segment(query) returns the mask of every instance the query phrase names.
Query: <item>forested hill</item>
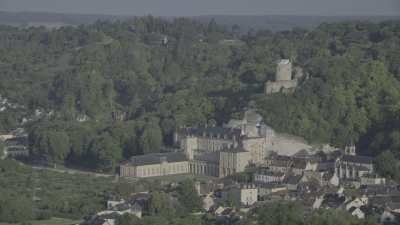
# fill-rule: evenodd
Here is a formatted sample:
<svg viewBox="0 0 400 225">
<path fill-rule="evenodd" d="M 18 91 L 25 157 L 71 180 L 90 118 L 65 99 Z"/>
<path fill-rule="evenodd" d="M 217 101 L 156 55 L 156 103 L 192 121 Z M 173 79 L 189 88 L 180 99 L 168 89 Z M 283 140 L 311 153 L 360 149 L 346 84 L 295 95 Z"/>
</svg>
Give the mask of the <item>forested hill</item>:
<svg viewBox="0 0 400 225">
<path fill-rule="evenodd" d="M 18 126 L 24 117 L 30 121 L 25 123 L 30 132 L 30 144 L 34 155 L 45 157 L 49 161 L 83 164 L 103 170 L 112 169 L 119 161 L 132 155 L 159 151 L 162 144 L 170 144 L 172 133 L 177 127 L 221 123 L 240 114 L 241 110 L 251 102 L 256 105 L 270 125 L 279 130 L 302 136 L 312 141 L 330 142 L 340 147 L 350 139 L 358 143 L 363 153 L 377 154 L 389 148 L 396 154 L 400 151 L 400 95 L 399 91 L 400 67 L 400 22 L 367 23 L 361 22 L 347 22 L 321 25 L 312 31 L 298 29 L 274 33 L 266 30 L 241 36 L 238 29 L 225 30 L 212 21 L 206 25 L 184 18 L 167 21 L 151 16 L 124 22 L 102 22 L 74 27 L 64 27 L 59 29 L 0 27 L 0 92 L 2 96 L 0 118 L 0 129 L 6 131 Z M 302 67 L 308 76 L 292 96 L 279 94 L 267 97 L 263 95 L 264 82 L 272 78 L 275 72 L 275 62 L 282 58 L 289 58 L 297 65 Z"/>
</svg>

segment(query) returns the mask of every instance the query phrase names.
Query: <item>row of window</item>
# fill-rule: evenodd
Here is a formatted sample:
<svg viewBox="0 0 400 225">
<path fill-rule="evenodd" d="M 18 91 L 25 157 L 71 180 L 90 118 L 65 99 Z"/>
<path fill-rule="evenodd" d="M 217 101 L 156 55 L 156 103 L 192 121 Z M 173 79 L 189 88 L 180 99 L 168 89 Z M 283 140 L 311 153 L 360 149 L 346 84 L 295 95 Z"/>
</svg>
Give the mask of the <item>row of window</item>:
<svg viewBox="0 0 400 225">
<path fill-rule="evenodd" d="M 185 164 L 171 164 L 173 165 L 169 165 L 161 167 L 160 165 L 155 165 L 152 167 L 142 168 L 140 167 L 136 168 L 136 176 L 142 177 L 155 176 L 166 175 L 171 174 L 186 173 L 188 168 Z M 133 167 L 121 167 L 121 175 L 124 176 L 135 176 L 134 172 L 133 171 Z"/>
<path fill-rule="evenodd" d="M 174 165 L 169 165 L 162 167 L 162 168 L 158 165 L 154 167 L 148 168 L 141 168 L 143 169 L 138 168 L 137 172 L 138 176 L 142 175 L 143 176 L 158 176 L 162 175 L 171 174 L 183 173 L 187 172 L 187 167 L 183 164 L 172 164 Z"/>
</svg>

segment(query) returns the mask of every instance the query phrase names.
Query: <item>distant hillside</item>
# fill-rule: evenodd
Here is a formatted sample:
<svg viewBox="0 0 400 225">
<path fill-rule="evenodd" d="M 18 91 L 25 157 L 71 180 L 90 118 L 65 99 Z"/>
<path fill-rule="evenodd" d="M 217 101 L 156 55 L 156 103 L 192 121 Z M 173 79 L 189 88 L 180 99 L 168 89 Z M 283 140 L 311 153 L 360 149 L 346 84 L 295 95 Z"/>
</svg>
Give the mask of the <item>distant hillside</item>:
<svg viewBox="0 0 400 225">
<path fill-rule="evenodd" d="M 88 24 L 93 23 L 97 20 L 107 20 L 126 19 L 126 17 L 120 16 L 105 15 L 81 14 L 66 14 L 58 13 L 36 12 L 8 12 L 0 11 L 0 24 L 10 25 L 15 26 L 37 26 L 56 27 L 69 25 L 73 25 Z"/>
<path fill-rule="evenodd" d="M 291 29 L 297 27 L 308 29 L 314 28 L 322 23 L 330 23 L 342 21 L 362 21 L 379 22 L 387 20 L 400 20 L 400 16 L 301 16 L 279 15 L 270 15 L 266 16 L 260 15 L 205 15 L 203 16 L 196 16 L 192 18 L 203 23 L 207 23 L 214 18 L 216 22 L 229 28 L 236 24 L 240 26 L 242 32 L 246 32 L 252 29 L 268 29 L 274 31 L 290 30 Z M 35 26 L 58 27 L 68 25 L 90 24 L 98 20 L 125 20 L 135 17 L 133 16 L 125 16 L 86 14 L 70 14 L 39 12 L 0 12 L 0 24 L 3 24 L 17 26 Z M 170 21 L 173 17 L 164 18 Z"/>
<path fill-rule="evenodd" d="M 276 31 L 289 30 L 296 27 L 307 29 L 311 29 L 316 27 L 322 23 L 331 23 L 343 21 L 359 21 L 380 22 L 388 20 L 400 20 L 400 16 L 312 16 L 278 15 L 268 15 L 264 16 L 246 15 L 241 16 L 239 15 L 210 15 L 206 16 L 200 16 L 195 18 L 200 21 L 205 22 L 209 21 L 214 18 L 217 24 L 224 25 L 230 27 L 236 24 L 240 27 L 242 32 L 246 32 L 251 29 L 259 30 L 260 29 L 268 29 L 272 31 Z"/>
</svg>

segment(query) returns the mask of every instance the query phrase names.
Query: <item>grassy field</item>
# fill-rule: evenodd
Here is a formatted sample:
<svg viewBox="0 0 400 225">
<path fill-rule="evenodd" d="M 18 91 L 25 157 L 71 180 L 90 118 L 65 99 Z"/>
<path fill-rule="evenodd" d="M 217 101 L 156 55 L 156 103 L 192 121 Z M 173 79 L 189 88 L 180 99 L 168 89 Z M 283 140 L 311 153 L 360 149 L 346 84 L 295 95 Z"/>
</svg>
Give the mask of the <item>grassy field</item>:
<svg viewBox="0 0 400 225">
<path fill-rule="evenodd" d="M 52 218 L 48 220 L 37 220 L 29 221 L 30 224 L 35 225 L 64 225 L 77 224 L 83 221 L 79 220 L 73 220 L 61 218 Z M 18 224 L 6 223 L 1 223 L 0 221 L 0 225 L 16 225 Z"/>
<path fill-rule="evenodd" d="M 35 170 L 11 160 L 0 160 L 0 194 L 0 200 L 10 203 L 7 213 L 15 211 L 22 212 L 28 207 L 38 211 L 43 211 L 54 217 L 69 218 L 81 218 L 88 214 L 102 210 L 108 197 L 108 193 L 112 193 L 115 186 L 113 182 L 113 178 L 107 177 L 99 177 L 89 174 L 75 174 L 63 173 L 46 170 Z M 32 223 L 35 224 L 52 224 L 51 221 L 37 221 L 41 223 Z M 59 221 L 53 224 L 70 224 L 70 221 L 63 222 Z M 20 201 L 15 203 L 11 200 L 18 197 Z M 25 204 L 25 208 L 19 206 L 18 204 Z"/>
</svg>

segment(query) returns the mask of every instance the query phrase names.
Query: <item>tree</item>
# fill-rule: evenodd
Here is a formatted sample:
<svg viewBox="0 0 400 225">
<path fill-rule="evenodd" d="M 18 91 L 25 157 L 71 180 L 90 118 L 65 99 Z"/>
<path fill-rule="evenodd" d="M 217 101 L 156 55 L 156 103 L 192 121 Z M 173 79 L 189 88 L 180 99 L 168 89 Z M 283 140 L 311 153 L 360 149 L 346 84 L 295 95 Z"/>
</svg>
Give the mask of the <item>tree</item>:
<svg viewBox="0 0 400 225">
<path fill-rule="evenodd" d="M 94 158 L 95 161 L 93 162 L 96 168 L 102 171 L 112 171 L 115 169 L 117 162 L 122 159 L 122 150 L 118 144 L 114 142 L 110 135 L 106 133 L 104 133 L 93 139 L 90 148 L 90 153 Z"/>
<path fill-rule="evenodd" d="M 69 137 L 66 132 L 62 131 L 57 131 L 59 132 L 48 132 L 47 135 L 47 139 L 50 151 L 50 155 L 52 155 L 54 162 L 59 162 L 63 163 L 69 153 L 70 148 Z"/>
<path fill-rule="evenodd" d="M 160 152 L 162 143 L 162 134 L 161 129 L 157 122 L 155 121 L 151 121 L 147 122 L 143 129 L 140 141 L 140 146 L 144 154 Z"/>
<path fill-rule="evenodd" d="M 400 179 L 399 166 L 400 162 L 396 159 L 394 154 L 390 151 L 385 151 L 381 153 L 380 153 L 376 159 L 375 158 L 375 163 L 377 171 L 383 176 L 388 177 L 394 179 Z"/>
<path fill-rule="evenodd" d="M 50 162 L 57 163 L 63 163 L 70 151 L 70 146 L 69 137 L 67 133 L 62 130 L 58 130 L 52 127 L 43 126 L 45 127 L 38 127 L 33 130 L 29 135 L 30 142 L 31 148 L 32 146 L 33 153 L 38 155 L 43 156 Z"/>
<path fill-rule="evenodd" d="M 185 209 L 189 212 L 195 212 L 201 210 L 202 206 L 202 202 L 200 197 L 195 189 L 194 183 L 191 179 L 187 179 L 180 183 L 180 184 L 178 188 L 178 199 L 182 204 L 184 208 Z"/>
<path fill-rule="evenodd" d="M 133 215 L 126 213 L 117 218 L 117 224 L 122 225 L 144 225 L 145 223 L 137 217 Z"/>
<path fill-rule="evenodd" d="M 149 202 L 149 214 L 152 215 L 156 215 L 168 217 L 173 216 L 175 212 L 172 206 L 172 204 L 169 195 L 163 192 L 156 191 L 151 193 L 151 196 Z"/>
<path fill-rule="evenodd" d="M 305 224 L 304 221 L 303 211 L 301 206 L 297 204 L 293 203 L 283 202 L 278 202 L 280 203 L 275 203 L 264 206 L 257 208 L 253 214 L 249 218 L 250 221 L 246 221 L 242 224 L 249 224 L 253 221 L 257 221 L 259 225 L 301 225 Z"/>
<path fill-rule="evenodd" d="M 5 194 L 5 195 L 0 198 L 0 221 L 4 222 L 13 223 L 21 222 L 33 219 L 32 207 L 33 207 L 32 201 L 27 197 L 22 195 L 17 196 L 13 195 L 6 195 L 8 194 L 2 193 Z"/>
<path fill-rule="evenodd" d="M 4 150 L 5 146 L 4 143 L 1 139 L 0 142 L 0 159 L 4 156 L 4 152 L 5 148 Z"/>
</svg>

